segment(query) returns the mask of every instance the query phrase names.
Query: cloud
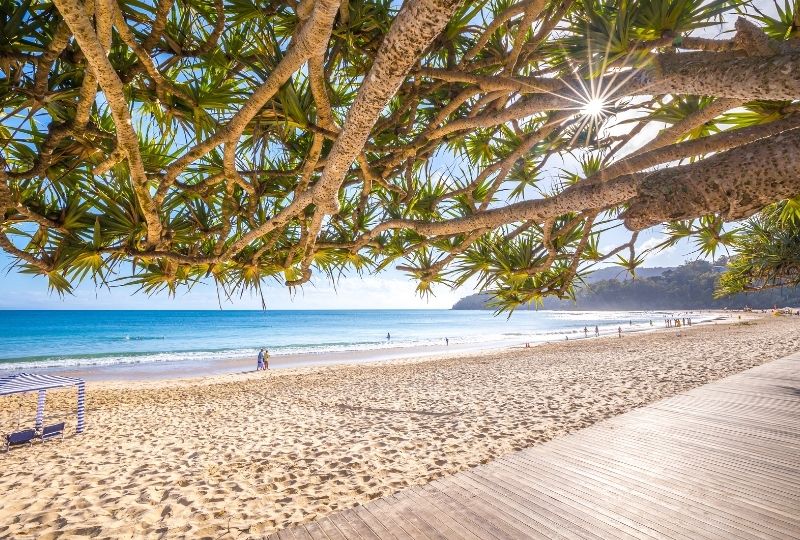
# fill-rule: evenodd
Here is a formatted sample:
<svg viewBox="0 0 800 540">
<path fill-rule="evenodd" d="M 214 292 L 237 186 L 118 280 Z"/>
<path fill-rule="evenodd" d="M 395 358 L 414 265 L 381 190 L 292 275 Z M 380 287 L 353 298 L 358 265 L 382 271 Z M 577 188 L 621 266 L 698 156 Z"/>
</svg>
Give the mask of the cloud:
<svg viewBox="0 0 800 540">
<path fill-rule="evenodd" d="M 659 236 L 655 236 L 648 239 L 641 244 L 642 245 L 637 246 L 637 251 L 642 252 L 655 248 L 667 240 L 668 236 L 664 234 L 660 234 Z M 667 253 L 671 252 L 675 250 L 676 246 L 668 246 L 662 249 L 656 251 L 656 253 Z"/>
</svg>

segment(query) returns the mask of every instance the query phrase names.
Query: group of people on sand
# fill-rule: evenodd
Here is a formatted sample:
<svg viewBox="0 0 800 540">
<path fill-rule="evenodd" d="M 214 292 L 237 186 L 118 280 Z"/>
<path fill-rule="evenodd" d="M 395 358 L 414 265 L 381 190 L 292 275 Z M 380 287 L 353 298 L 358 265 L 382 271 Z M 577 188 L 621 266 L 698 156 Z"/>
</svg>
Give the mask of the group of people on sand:
<svg viewBox="0 0 800 540">
<path fill-rule="evenodd" d="M 265 348 L 261 348 L 258 354 L 257 361 L 257 371 L 265 370 L 269 370 L 269 352 Z"/>
<path fill-rule="evenodd" d="M 679 328 L 683 326 L 691 326 L 692 322 L 691 318 L 677 318 L 673 319 L 667 318 L 665 321 L 666 327 L 670 328 L 672 327 Z"/>
</svg>

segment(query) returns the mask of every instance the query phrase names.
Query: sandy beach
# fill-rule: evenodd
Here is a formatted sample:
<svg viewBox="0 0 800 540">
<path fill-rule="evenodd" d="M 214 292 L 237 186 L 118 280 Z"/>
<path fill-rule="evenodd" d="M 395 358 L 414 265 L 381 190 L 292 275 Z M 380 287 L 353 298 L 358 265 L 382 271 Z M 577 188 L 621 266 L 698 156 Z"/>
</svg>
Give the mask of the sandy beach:
<svg viewBox="0 0 800 540">
<path fill-rule="evenodd" d="M 87 433 L 73 437 L 75 391 L 50 392 L 47 401 L 51 422 L 63 416 L 72 425 L 67 439 L 0 454 L 0 538 L 72 538 L 78 536 L 102 538 L 256 538 L 275 530 L 482 463 L 506 453 L 540 443 L 632 409 L 800 350 L 800 317 L 764 316 L 740 322 L 699 326 L 648 333 L 565 342 L 450 358 L 280 370 L 182 380 L 89 383 L 87 390 Z M 3 398 L 0 408 L 0 429 L 14 427 L 21 406 L 28 416 L 35 407 L 35 396 Z"/>
</svg>

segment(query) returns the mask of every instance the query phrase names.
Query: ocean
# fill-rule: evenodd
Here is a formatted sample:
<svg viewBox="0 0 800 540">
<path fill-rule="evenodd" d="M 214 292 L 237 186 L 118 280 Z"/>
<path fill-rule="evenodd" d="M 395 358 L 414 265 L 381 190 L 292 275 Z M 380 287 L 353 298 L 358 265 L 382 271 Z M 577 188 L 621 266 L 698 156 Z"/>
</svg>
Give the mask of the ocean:
<svg viewBox="0 0 800 540">
<path fill-rule="evenodd" d="M 520 311 L 507 318 L 488 311 L 423 310 L 259 311 L 9 311 L 0 311 L 0 371 L 181 362 L 214 362 L 255 356 L 259 348 L 266 347 L 272 356 L 290 358 L 294 355 L 321 359 L 327 355 L 371 351 L 385 355 L 397 350 L 441 350 L 448 339 L 450 350 L 481 349 L 583 337 L 583 328 L 588 327 L 591 335 L 596 324 L 603 335 L 614 333 L 620 325 L 625 332 L 640 330 L 663 327 L 664 312 L 600 312 Z M 701 314 L 693 317 L 701 323 Z M 704 314 L 707 321 L 713 314 Z"/>
</svg>

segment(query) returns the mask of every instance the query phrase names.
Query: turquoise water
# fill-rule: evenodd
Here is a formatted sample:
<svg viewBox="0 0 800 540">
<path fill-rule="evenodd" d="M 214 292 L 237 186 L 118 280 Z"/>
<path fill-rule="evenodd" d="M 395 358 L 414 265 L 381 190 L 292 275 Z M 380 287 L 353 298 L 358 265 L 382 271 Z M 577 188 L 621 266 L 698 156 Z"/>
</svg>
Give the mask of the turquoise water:
<svg viewBox="0 0 800 540">
<path fill-rule="evenodd" d="M 380 350 L 404 347 L 442 346 L 446 337 L 451 345 L 514 344 L 564 339 L 568 336 L 582 337 L 584 325 L 591 330 L 598 324 L 602 333 L 613 333 L 620 324 L 626 330 L 647 329 L 651 319 L 657 328 L 663 326 L 664 313 L 626 312 L 517 312 L 509 319 L 483 311 L 419 310 L 356 310 L 350 311 L 0 311 L 0 370 L 46 367 L 100 366 L 134 363 L 197 360 L 210 361 L 253 356 L 260 347 L 267 347 L 273 355 Z"/>
</svg>

